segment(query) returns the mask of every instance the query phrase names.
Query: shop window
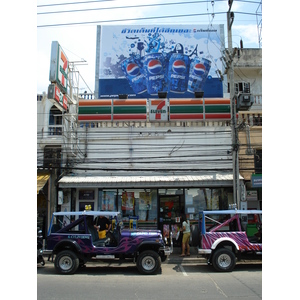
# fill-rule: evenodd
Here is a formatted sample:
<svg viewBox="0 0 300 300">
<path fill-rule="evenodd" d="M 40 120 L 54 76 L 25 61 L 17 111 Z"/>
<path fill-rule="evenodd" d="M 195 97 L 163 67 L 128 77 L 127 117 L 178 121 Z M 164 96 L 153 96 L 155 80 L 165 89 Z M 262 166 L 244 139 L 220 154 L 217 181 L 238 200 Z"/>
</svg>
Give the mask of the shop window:
<svg viewBox="0 0 300 300">
<path fill-rule="evenodd" d="M 232 200 L 232 188 L 191 188 L 185 190 L 185 213 L 193 215 L 196 217 L 200 211 L 207 210 L 219 210 L 228 209 L 229 204 L 231 204 Z"/>
<path fill-rule="evenodd" d="M 98 199 L 98 210 L 113 211 L 118 211 L 117 206 L 117 190 L 99 190 Z"/>
<path fill-rule="evenodd" d="M 157 189 L 128 189 L 126 190 L 118 190 L 118 210 L 122 211 L 123 221 L 128 222 L 130 219 L 130 217 L 138 217 L 138 228 L 157 228 Z"/>
</svg>

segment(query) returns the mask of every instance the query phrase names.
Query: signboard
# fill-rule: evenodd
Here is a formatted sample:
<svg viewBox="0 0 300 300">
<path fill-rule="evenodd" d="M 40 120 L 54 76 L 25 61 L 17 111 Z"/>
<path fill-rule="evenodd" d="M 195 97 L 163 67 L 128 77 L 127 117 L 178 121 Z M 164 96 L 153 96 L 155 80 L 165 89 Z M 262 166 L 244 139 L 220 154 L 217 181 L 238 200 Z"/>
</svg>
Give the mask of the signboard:
<svg viewBox="0 0 300 300">
<path fill-rule="evenodd" d="M 94 200 L 94 190 L 80 190 L 79 193 L 79 200 Z"/>
<path fill-rule="evenodd" d="M 68 66 L 69 62 L 66 55 L 60 45 L 57 41 L 52 41 L 51 50 L 51 55 L 50 68 L 49 79 L 52 83 L 56 83 L 59 87 L 62 93 L 67 93 L 68 70 Z"/>
<path fill-rule="evenodd" d="M 102 26 L 98 25 L 97 32 L 96 75 L 95 89 L 97 98 L 115 98 L 122 94 L 127 94 L 129 98 L 156 98 L 159 92 L 167 93 L 168 97 L 179 98 L 187 98 L 194 97 L 195 92 L 204 92 L 204 97 L 223 97 L 223 84 L 218 75 L 218 70 L 223 71 L 221 59 L 224 48 L 224 25 L 209 26 L 205 25 L 168 25 L 154 26 L 148 25 L 144 26 L 138 25 Z"/>
<path fill-rule="evenodd" d="M 60 90 L 55 84 L 50 84 L 48 87 L 48 99 L 51 100 L 51 99 L 56 101 L 56 102 L 60 104 L 61 107 L 63 107 L 63 109 L 67 110 L 68 104 L 67 98 Z"/>
<path fill-rule="evenodd" d="M 150 100 L 149 119 L 151 121 L 168 121 L 168 104 L 167 99 L 163 99 L 155 100 L 157 99 L 152 99 Z"/>
<path fill-rule="evenodd" d="M 246 200 L 248 201 L 252 201 L 250 200 L 254 201 L 257 201 L 258 197 L 257 195 L 257 191 L 255 190 L 250 190 L 246 191 Z"/>
<path fill-rule="evenodd" d="M 251 179 L 251 186 L 254 188 L 261 188 L 262 186 L 262 174 L 252 174 Z"/>
</svg>

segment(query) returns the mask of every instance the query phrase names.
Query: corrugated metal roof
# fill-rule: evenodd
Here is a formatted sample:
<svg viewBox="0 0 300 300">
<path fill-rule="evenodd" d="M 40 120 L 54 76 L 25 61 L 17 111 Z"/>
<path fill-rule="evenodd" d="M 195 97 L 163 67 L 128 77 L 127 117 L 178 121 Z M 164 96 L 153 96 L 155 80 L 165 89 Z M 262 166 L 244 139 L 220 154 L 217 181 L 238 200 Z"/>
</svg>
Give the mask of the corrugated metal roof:
<svg viewBox="0 0 300 300">
<path fill-rule="evenodd" d="M 232 186 L 233 179 L 233 175 L 229 173 L 210 173 L 212 174 L 198 175 L 189 175 L 145 176 L 64 176 L 59 181 L 59 187 L 101 187 L 105 188 L 136 187 L 186 187 L 210 185 L 211 186 Z M 243 179 L 241 175 L 239 179 Z"/>
</svg>

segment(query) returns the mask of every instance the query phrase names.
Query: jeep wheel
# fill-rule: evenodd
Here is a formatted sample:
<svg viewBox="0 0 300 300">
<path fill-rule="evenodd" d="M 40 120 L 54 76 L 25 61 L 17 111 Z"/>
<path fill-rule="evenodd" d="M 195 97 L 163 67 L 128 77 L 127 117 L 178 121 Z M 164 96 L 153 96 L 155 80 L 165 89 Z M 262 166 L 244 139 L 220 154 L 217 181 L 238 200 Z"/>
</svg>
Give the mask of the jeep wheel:
<svg viewBox="0 0 300 300">
<path fill-rule="evenodd" d="M 228 249 L 224 248 L 219 248 L 221 249 L 216 250 L 214 254 L 213 253 L 212 263 L 214 268 L 218 271 L 226 272 L 230 272 L 234 269 L 236 262 L 236 258 L 234 253 Z"/>
<path fill-rule="evenodd" d="M 140 253 L 140 254 L 137 259 L 137 263 L 136 264 L 138 269 L 140 273 L 149 275 L 151 274 L 155 274 L 160 269 L 161 265 L 161 258 L 157 252 L 151 250 L 147 250 Z"/>
<path fill-rule="evenodd" d="M 71 251 L 67 250 L 65 250 L 60 252 L 56 255 L 55 262 L 55 267 L 58 272 L 64 274 L 71 274 L 75 273 L 79 266 L 79 259 L 75 253 Z"/>
</svg>

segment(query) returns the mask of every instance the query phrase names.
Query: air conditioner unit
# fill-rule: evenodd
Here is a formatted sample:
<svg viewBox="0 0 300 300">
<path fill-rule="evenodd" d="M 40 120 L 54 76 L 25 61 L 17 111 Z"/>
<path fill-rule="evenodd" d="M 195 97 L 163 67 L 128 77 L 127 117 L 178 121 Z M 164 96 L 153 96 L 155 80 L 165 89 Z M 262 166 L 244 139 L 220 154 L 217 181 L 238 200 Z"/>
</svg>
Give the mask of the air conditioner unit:
<svg viewBox="0 0 300 300">
<path fill-rule="evenodd" d="M 244 110 L 249 110 L 253 104 L 254 103 L 254 99 L 252 94 L 248 93 L 239 93 L 237 97 L 237 111 Z"/>
</svg>

